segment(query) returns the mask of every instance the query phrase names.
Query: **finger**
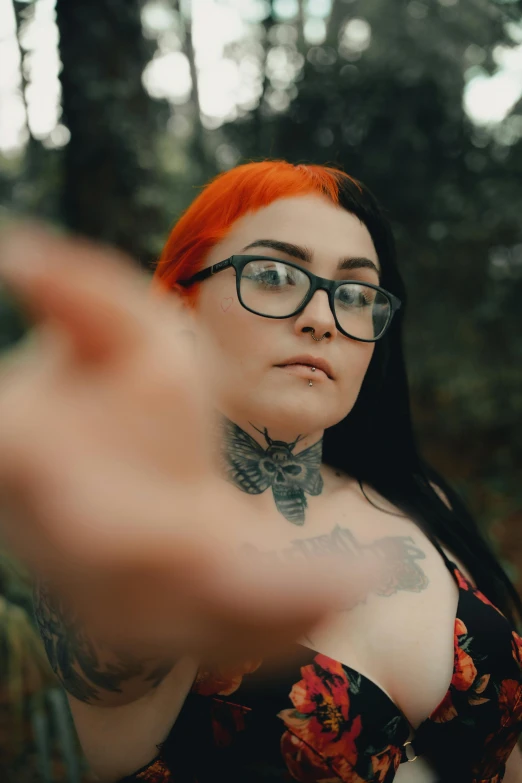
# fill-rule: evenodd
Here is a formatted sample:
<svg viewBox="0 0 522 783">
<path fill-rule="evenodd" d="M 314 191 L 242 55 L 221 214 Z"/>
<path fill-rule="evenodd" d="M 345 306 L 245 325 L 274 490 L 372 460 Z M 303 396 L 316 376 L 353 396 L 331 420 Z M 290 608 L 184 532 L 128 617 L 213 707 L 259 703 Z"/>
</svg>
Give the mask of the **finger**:
<svg viewBox="0 0 522 783">
<path fill-rule="evenodd" d="M 0 275 L 19 297 L 35 321 L 58 323 L 67 329 L 73 340 L 77 352 L 83 359 L 99 361 L 110 359 L 131 344 L 139 343 L 153 319 L 152 302 L 148 301 L 147 292 L 149 283 L 146 277 L 133 266 L 131 261 L 113 250 L 101 249 L 85 240 L 56 237 L 42 229 L 31 226 L 22 231 L 18 229 L 4 234 L 0 239 Z M 163 303 L 155 301 L 154 308 L 166 307 Z"/>
</svg>

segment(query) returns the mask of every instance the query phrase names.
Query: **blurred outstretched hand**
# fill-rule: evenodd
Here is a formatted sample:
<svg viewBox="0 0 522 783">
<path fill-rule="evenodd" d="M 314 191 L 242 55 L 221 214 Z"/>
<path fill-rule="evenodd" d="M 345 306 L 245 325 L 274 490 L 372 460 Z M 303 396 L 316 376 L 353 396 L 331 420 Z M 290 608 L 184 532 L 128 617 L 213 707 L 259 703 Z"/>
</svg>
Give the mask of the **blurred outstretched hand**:
<svg viewBox="0 0 522 783">
<path fill-rule="evenodd" d="M 355 600 L 370 575 L 328 560 L 305 566 L 246 562 L 239 551 L 247 525 L 258 524 L 243 496 L 218 476 L 212 460 L 212 402 L 206 391 L 202 358 L 196 359 L 184 334 L 186 316 L 175 296 L 152 296 L 150 279 L 120 254 L 79 240 L 58 238 L 37 227 L 22 227 L 0 237 L 0 279 L 21 303 L 35 325 L 27 339 L 0 360 L 0 533 L 12 549 L 41 578 L 50 580 L 95 632 L 115 642 L 163 652 L 183 652 L 222 658 L 280 653 L 328 613 Z"/>
</svg>

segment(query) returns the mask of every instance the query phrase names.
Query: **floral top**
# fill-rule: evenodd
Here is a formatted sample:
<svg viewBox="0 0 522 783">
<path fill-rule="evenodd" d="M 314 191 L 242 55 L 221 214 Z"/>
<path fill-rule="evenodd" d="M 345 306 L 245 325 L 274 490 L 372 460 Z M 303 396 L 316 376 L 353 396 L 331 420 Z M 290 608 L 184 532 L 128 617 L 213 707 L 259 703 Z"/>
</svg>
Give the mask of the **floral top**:
<svg viewBox="0 0 522 783">
<path fill-rule="evenodd" d="M 522 729 L 522 640 L 512 629 L 508 621 L 440 550 L 458 585 L 459 595 L 454 637 L 454 669 L 449 689 L 443 700 L 417 730 L 408 748 L 411 726 L 401 710 L 376 684 L 348 666 L 299 646 L 300 660 L 288 671 L 267 677 L 260 661 L 246 663 L 240 670 L 215 673 L 200 670 L 179 716 L 155 760 L 121 783 L 258 783 L 392 783 L 400 763 L 406 763 L 416 754 L 428 757 L 443 783 L 501 783 L 506 762 Z"/>
</svg>

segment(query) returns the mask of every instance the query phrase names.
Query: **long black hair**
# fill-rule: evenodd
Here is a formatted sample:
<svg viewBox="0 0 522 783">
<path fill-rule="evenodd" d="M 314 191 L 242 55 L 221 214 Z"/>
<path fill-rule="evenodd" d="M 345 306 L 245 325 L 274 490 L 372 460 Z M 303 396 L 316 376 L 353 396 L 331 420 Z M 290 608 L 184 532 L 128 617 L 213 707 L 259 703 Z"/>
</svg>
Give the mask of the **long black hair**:
<svg viewBox="0 0 522 783">
<path fill-rule="evenodd" d="M 398 268 L 394 238 L 389 222 L 374 196 L 364 185 L 340 174 L 338 178 L 339 188 L 339 205 L 360 219 L 371 235 L 382 267 L 381 285 L 399 297 L 403 303 L 386 335 L 375 344 L 375 350 L 355 405 L 345 419 L 325 431 L 323 457 L 326 463 L 343 470 L 358 480 L 362 490 L 366 483 L 418 524 L 428 536 L 447 548 L 467 567 L 477 586 L 503 613 L 516 628 L 522 617 L 522 601 L 459 495 L 444 478 L 421 456 L 415 437 L 410 408 L 410 393 L 404 357 L 402 335 L 404 315 L 407 310 L 407 294 Z M 447 506 L 434 487 L 443 492 L 452 508 Z M 357 444 L 357 449 L 351 448 L 349 444 Z"/>
</svg>

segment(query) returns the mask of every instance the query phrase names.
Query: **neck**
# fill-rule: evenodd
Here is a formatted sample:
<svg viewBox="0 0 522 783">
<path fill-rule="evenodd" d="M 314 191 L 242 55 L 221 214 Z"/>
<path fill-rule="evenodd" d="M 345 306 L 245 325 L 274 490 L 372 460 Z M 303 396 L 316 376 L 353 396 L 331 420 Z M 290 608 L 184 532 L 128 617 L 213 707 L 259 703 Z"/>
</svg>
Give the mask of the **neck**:
<svg viewBox="0 0 522 783">
<path fill-rule="evenodd" d="M 323 433 L 315 436 L 299 434 L 282 438 L 275 429 L 250 423 L 243 428 L 224 417 L 222 421 L 221 464 L 226 478 L 240 490 L 251 495 L 264 495 L 269 505 L 290 522 L 297 525 L 304 525 L 308 506 L 307 497 L 321 494 L 323 487 L 321 472 Z"/>
</svg>

